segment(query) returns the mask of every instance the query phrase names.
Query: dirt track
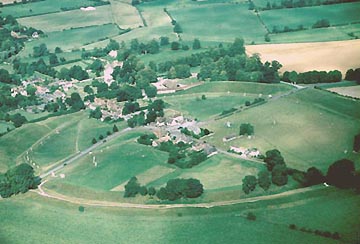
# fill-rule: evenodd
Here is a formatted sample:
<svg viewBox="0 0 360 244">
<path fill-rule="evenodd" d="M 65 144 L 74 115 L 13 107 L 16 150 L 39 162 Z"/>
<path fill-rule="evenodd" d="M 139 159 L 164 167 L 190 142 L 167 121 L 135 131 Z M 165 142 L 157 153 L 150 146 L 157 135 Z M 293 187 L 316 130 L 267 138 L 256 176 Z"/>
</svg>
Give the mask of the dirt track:
<svg viewBox="0 0 360 244">
<path fill-rule="evenodd" d="M 303 193 L 324 188 L 325 186 L 321 185 L 304 188 L 297 189 L 276 194 L 263 196 L 225 201 L 214 202 L 208 203 L 186 204 L 139 204 L 127 203 L 115 202 L 103 201 L 84 199 L 62 195 L 57 193 L 48 193 L 44 191 L 42 187 L 47 181 L 43 181 L 39 186 L 37 190 L 31 190 L 44 197 L 50 198 L 71 203 L 75 204 L 91 206 L 106 207 L 134 208 L 145 209 L 162 209 L 183 208 L 187 207 L 198 208 L 209 208 L 221 206 L 236 205 L 234 204 L 249 203 L 275 199 Z"/>
</svg>

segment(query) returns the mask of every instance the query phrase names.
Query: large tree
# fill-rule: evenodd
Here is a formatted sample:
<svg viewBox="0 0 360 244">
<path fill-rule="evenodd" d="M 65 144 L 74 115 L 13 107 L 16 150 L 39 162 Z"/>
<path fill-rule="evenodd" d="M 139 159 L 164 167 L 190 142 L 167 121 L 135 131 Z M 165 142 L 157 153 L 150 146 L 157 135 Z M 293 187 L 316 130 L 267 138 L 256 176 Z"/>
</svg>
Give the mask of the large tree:
<svg viewBox="0 0 360 244">
<path fill-rule="evenodd" d="M 249 123 L 244 123 L 240 125 L 240 130 L 239 135 L 250 135 L 254 134 L 254 127 Z"/>
<path fill-rule="evenodd" d="M 272 183 L 278 186 L 282 186 L 287 184 L 288 180 L 287 168 L 285 165 L 281 165 L 277 164 L 279 165 L 275 165 L 272 171 Z"/>
<path fill-rule="evenodd" d="M 134 197 L 139 193 L 140 189 L 140 185 L 137 178 L 135 176 L 131 178 L 125 186 L 125 190 L 124 197 Z"/>
<path fill-rule="evenodd" d="M 267 170 L 263 170 L 258 173 L 258 182 L 259 186 L 265 190 L 266 191 L 268 190 L 271 184 L 270 175 L 268 171 Z"/>
<path fill-rule="evenodd" d="M 29 189 L 35 189 L 40 183 L 41 179 L 34 175 L 34 171 L 32 167 L 28 164 L 22 164 L 18 165 L 13 168 L 9 169 L 4 175 L 0 174 L 0 193 L 1 197 L 5 198 L 15 194 L 27 192 Z"/>
<path fill-rule="evenodd" d="M 248 175 L 244 177 L 242 181 L 243 185 L 242 183 L 242 188 L 245 193 L 248 194 L 252 191 L 255 190 L 257 184 L 257 180 L 255 176 L 251 175 Z"/>
<path fill-rule="evenodd" d="M 279 150 L 275 149 L 271 150 L 270 150 L 265 153 L 266 156 L 264 160 L 267 165 L 267 167 L 269 171 L 272 171 L 275 166 L 278 165 L 285 165 L 285 163 L 284 159 L 281 154 Z"/>
<path fill-rule="evenodd" d="M 353 161 L 346 159 L 342 159 L 335 162 L 329 166 L 326 177 L 326 181 L 330 184 L 340 188 L 352 188 L 354 185 L 355 177 L 355 166 Z"/>
</svg>

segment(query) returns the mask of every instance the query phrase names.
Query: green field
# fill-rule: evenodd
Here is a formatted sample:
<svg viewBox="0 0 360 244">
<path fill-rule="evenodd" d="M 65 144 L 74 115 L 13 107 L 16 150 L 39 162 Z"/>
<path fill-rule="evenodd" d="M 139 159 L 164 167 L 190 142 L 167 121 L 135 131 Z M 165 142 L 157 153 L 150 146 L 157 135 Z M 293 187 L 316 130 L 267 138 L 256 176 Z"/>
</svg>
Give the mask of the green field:
<svg viewBox="0 0 360 244">
<path fill-rule="evenodd" d="M 96 25 L 101 25 L 106 24 L 113 23 L 111 12 L 111 5 L 106 5 L 97 7 L 95 11 L 87 11 L 75 10 L 56 13 L 50 14 L 46 14 L 37 16 L 21 18 L 17 19 L 19 23 L 25 26 L 30 26 L 43 31 L 46 32 L 60 31 L 66 29 L 77 28 Z M 51 19 L 51 23 L 49 23 L 49 19 Z"/>
<path fill-rule="evenodd" d="M 349 37 L 349 33 L 356 33 L 353 29 L 360 28 L 360 23 L 355 25 L 350 25 L 333 27 L 316 29 L 311 29 L 299 31 L 290 32 L 274 34 L 270 34 L 271 43 L 289 43 L 310 42 L 308 41 L 315 42 L 335 41 L 346 40 L 350 40 L 355 38 L 350 36 Z"/>
<path fill-rule="evenodd" d="M 226 150 L 231 146 L 256 147 L 263 153 L 274 148 L 279 149 L 288 165 L 297 169 L 304 170 L 312 166 L 315 166 L 325 171 L 330 164 L 335 161 L 344 157 L 353 159 L 359 164 L 358 157 L 352 153 L 353 140 L 353 136 L 359 132 L 360 108 L 360 103 L 351 99 L 347 99 L 327 92 L 311 89 L 306 89 L 295 94 L 269 102 L 265 104 L 233 115 L 209 124 L 208 128 L 216 133 L 212 136 L 206 139 L 217 146 Z M 252 139 L 241 138 L 225 143 L 221 140 L 225 136 L 239 133 L 239 127 L 241 123 L 250 123 L 254 125 L 255 135 Z M 230 129 L 224 125 L 229 121 L 233 125 Z"/>
<path fill-rule="evenodd" d="M 144 25 L 143 24 L 143 23 L 136 8 L 129 4 L 123 3 L 125 2 L 115 0 L 111 0 L 111 9 L 114 20 L 114 21 L 119 27 L 123 29 L 132 28 L 136 28 Z"/>
<path fill-rule="evenodd" d="M 188 115 L 193 118 L 196 118 L 200 120 L 207 120 L 214 115 L 218 115 L 224 111 L 235 107 L 239 107 L 245 104 L 246 101 L 252 101 L 255 97 L 250 95 L 245 96 L 237 94 L 211 93 L 203 93 L 196 96 L 194 94 L 184 95 L 178 95 L 170 97 L 171 96 L 164 97 L 164 101 L 169 104 L 170 108 L 176 110 L 183 112 L 184 115 Z M 202 95 L 206 96 L 205 100 L 200 99 Z"/>
<path fill-rule="evenodd" d="M 0 138 L 1 147 L 0 152 L 1 157 L 0 166 L 1 172 L 8 167 L 12 166 L 16 163 L 27 161 L 26 156 L 37 165 L 44 168 L 56 162 L 66 158 L 79 150 L 83 150 L 92 145 L 91 141 L 93 137 L 98 138 L 100 134 L 105 136 L 108 131 L 112 131 L 112 124 L 103 123 L 94 119 L 88 119 L 88 113 L 84 112 L 80 112 L 72 114 L 50 118 L 46 120 L 34 123 L 23 125 L 21 128 L 14 130 Z M 123 124 L 118 124 L 119 129 L 123 128 Z M 15 147 L 12 145 L 20 145 Z"/>
<path fill-rule="evenodd" d="M 327 19 L 330 21 L 330 25 L 347 25 L 351 23 L 360 21 L 359 13 L 360 9 L 360 2 L 356 2 L 352 3 L 329 5 L 324 5 L 320 6 L 299 8 L 285 9 L 281 9 L 268 11 L 264 11 L 260 12 L 260 16 L 270 30 L 272 30 L 273 26 L 277 26 L 279 29 L 283 29 L 286 26 L 293 28 L 297 28 L 300 24 L 307 28 L 311 28 L 314 23 L 319 20 L 323 19 Z"/>
<path fill-rule="evenodd" d="M 262 26 L 255 13 L 248 10 L 248 4 L 242 4 L 235 5 L 229 4 L 210 4 L 201 6 L 182 8 L 177 8 L 175 9 L 169 8 L 169 11 L 176 20 L 181 26 L 183 30 L 181 37 L 185 40 L 192 40 L 195 38 L 202 40 L 222 42 L 232 42 L 237 37 L 243 37 L 248 44 L 253 41 L 258 42 L 263 42 L 266 31 L 264 27 Z"/>
<path fill-rule="evenodd" d="M 94 26 L 90 26 L 82 28 L 65 30 L 66 31 L 61 31 L 49 32 L 46 37 L 34 40 L 26 43 L 26 48 L 21 54 L 22 56 L 26 56 L 33 53 L 33 47 L 45 43 L 50 51 L 53 52 L 56 47 L 60 47 L 64 51 L 68 51 L 82 47 L 84 45 L 91 43 L 96 42 L 104 38 L 110 38 L 119 35 L 121 32 L 117 26 L 113 24 L 104 24 L 106 25 Z"/>
<path fill-rule="evenodd" d="M 121 208 L 93 207 L 85 205 L 85 213 L 80 213 L 77 205 L 44 198 L 31 193 L 0 201 L 0 208 L 8 211 L 0 211 L 0 216 L 4 223 L 0 236 L 3 243 L 36 243 L 40 242 L 51 243 L 88 243 L 89 238 L 94 243 L 218 243 L 300 243 L 314 243 L 323 244 L 339 243 L 330 239 L 299 231 L 293 231 L 288 228 L 289 224 L 293 223 L 300 227 L 317 228 L 321 230 L 338 231 L 345 242 L 354 243 L 358 240 L 359 218 L 360 218 L 358 208 L 360 201 L 359 197 L 345 191 L 341 192 L 331 189 L 325 189 L 274 200 L 207 209 L 183 208 L 167 210 L 153 210 Z M 256 221 L 249 221 L 244 218 L 247 212 L 253 212 L 257 217 Z"/>
<path fill-rule="evenodd" d="M 24 4 L 20 4 L 8 6 L 2 8 L 2 12 L 4 16 L 11 15 L 17 18 L 30 16 L 58 12 L 62 11 L 61 8 L 72 8 L 74 9 L 87 6 L 91 6 L 95 3 L 90 0 L 63 0 L 59 1 L 47 0 L 42 1 Z"/>
<path fill-rule="evenodd" d="M 133 176 L 140 174 L 153 167 L 159 165 L 166 165 L 167 153 L 161 152 L 146 146 L 141 145 L 134 142 L 124 142 L 118 143 L 113 143 L 100 150 L 96 150 L 93 154 L 85 157 L 78 162 L 69 170 L 65 181 L 79 186 L 84 186 L 89 188 L 105 190 L 109 190 L 129 180 Z M 93 157 L 94 155 L 98 166 L 94 168 L 93 161 Z"/>
<path fill-rule="evenodd" d="M 253 94 L 260 95 L 258 94 L 268 95 L 272 94 L 272 95 L 289 91 L 293 89 L 291 86 L 284 84 L 266 84 L 247 82 L 220 81 L 222 82 L 208 82 L 190 89 L 183 91 L 176 92 L 175 95 L 189 94 L 193 94 L 212 93 L 223 93 L 227 94 L 238 93 Z"/>
</svg>

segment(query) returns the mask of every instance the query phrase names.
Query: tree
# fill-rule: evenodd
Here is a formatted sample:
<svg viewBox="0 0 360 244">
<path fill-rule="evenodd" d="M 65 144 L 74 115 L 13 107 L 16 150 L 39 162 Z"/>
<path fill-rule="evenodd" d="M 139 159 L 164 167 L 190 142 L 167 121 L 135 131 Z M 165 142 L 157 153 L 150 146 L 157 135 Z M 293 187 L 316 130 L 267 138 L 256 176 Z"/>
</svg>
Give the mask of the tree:
<svg viewBox="0 0 360 244">
<path fill-rule="evenodd" d="M 50 54 L 49 57 L 49 61 L 50 65 L 55 65 L 59 63 L 58 56 L 57 58 L 56 54 Z"/>
<path fill-rule="evenodd" d="M 9 72 L 6 70 L 1 68 L 0 71 L 0 82 L 7 83 L 11 83 L 11 78 Z"/>
<path fill-rule="evenodd" d="M 169 44 L 169 38 L 167 37 L 161 36 L 160 39 L 160 46 L 165 46 Z"/>
<path fill-rule="evenodd" d="M 124 107 L 122 111 L 123 116 L 124 115 L 128 114 L 133 113 L 140 110 L 140 108 L 139 103 L 135 102 L 126 102 L 124 105 Z"/>
<path fill-rule="evenodd" d="M 277 165 L 285 165 L 285 163 L 284 159 L 281 154 L 279 150 L 275 149 L 271 150 L 270 150 L 265 153 L 266 156 L 264 160 L 267 165 L 268 170 L 271 171 L 272 171 L 276 164 Z"/>
<path fill-rule="evenodd" d="M 180 48 L 180 43 L 175 41 L 171 43 L 171 50 L 179 50 Z"/>
<path fill-rule="evenodd" d="M 243 185 L 242 183 L 242 188 L 244 192 L 244 193 L 248 194 L 252 191 L 255 190 L 257 184 L 257 180 L 255 176 L 251 175 L 248 175 L 244 177 L 242 181 Z"/>
<path fill-rule="evenodd" d="M 96 138 L 93 138 L 92 140 L 92 144 L 96 144 L 97 142 Z"/>
<path fill-rule="evenodd" d="M 320 170 L 315 167 L 310 167 L 305 174 L 305 179 L 304 186 L 310 186 L 320 184 L 324 182 L 325 180 L 325 178 L 323 174 Z"/>
<path fill-rule="evenodd" d="M 41 179 L 34 175 L 34 169 L 28 164 L 23 163 L 12 168 L 7 171 L 4 175 L 0 174 L 0 195 L 4 198 L 9 197 L 15 194 L 27 192 L 29 189 L 35 189 L 40 183 Z"/>
<path fill-rule="evenodd" d="M 154 196 L 156 193 L 156 191 L 154 187 L 149 187 L 148 190 L 148 195 L 150 196 Z"/>
<path fill-rule="evenodd" d="M 192 47 L 194 50 L 200 49 L 201 47 L 201 45 L 199 39 L 194 39 Z"/>
<path fill-rule="evenodd" d="M 354 186 L 355 173 L 355 169 L 354 162 L 350 160 L 346 159 L 342 159 L 337 161 L 330 165 L 327 172 L 326 179 L 327 183 L 335 186 L 339 188 L 350 188 Z"/>
<path fill-rule="evenodd" d="M 271 184 L 270 175 L 268 171 L 266 170 L 261 170 L 263 171 L 259 171 L 258 176 L 258 182 L 259 186 L 265 190 L 266 191 L 268 190 Z"/>
<path fill-rule="evenodd" d="M 140 183 L 139 185 L 138 180 L 134 175 L 128 182 L 125 186 L 125 190 L 124 197 L 134 197 L 139 193 L 140 187 Z"/>
<path fill-rule="evenodd" d="M 104 67 L 103 63 L 98 59 L 94 60 L 94 61 L 91 65 L 90 64 L 88 68 L 92 70 L 92 72 L 96 73 L 96 75 L 100 75 L 100 72 L 104 71 L 105 68 Z"/>
<path fill-rule="evenodd" d="M 272 171 L 272 183 L 278 186 L 282 186 L 287 184 L 288 180 L 287 172 L 287 168 L 285 165 L 281 164 L 276 164 L 278 165 L 275 165 Z"/>
<path fill-rule="evenodd" d="M 199 180 L 190 178 L 191 179 L 172 179 L 167 182 L 166 187 L 161 187 L 157 194 L 158 198 L 162 200 L 169 199 L 167 200 L 173 201 L 182 198 L 196 198 L 200 196 L 203 192 L 203 186 L 200 182 Z"/>
<path fill-rule="evenodd" d="M 175 23 L 173 30 L 174 32 L 180 34 L 178 33 L 183 33 L 183 31 L 179 23 Z"/>
<path fill-rule="evenodd" d="M 355 136 L 354 139 L 353 148 L 354 152 L 360 152 L 360 134 L 359 134 Z"/>
<path fill-rule="evenodd" d="M 159 45 L 158 41 L 157 41 L 154 39 L 152 39 L 147 46 L 147 49 L 148 53 L 153 54 L 155 54 L 159 52 Z"/>
<path fill-rule="evenodd" d="M 114 124 L 113 129 L 113 131 L 114 133 L 119 131 L 117 126 Z"/>
<path fill-rule="evenodd" d="M 157 95 L 157 89 L 156 87 L 152 85 L 148 85 L 144 90 L 145 90 L 145 94 L 148 96 L 146 97 L 153 98 Z"/>
<path fill-rule="evenodd" d="M 37 46 L 33 47 L 33 57 L 39 57 L 47 55 L 49 52 L 47 48 L 46 44 L 42 43 L 42 44 L 39 45 L 41 46 Z"/>
<path fill-rule="evenodd" d="M 75 65 L 71 67 L 69 73 L 70 77 L 71 77 L 80 81 L 80 80 L 84 80 L 89 78 L 89 77 L 88 73 L 84 70 L 83 69 L 82 67 L 78 65 Z"/>
<path fill-rule="evenodd" d="M 66 99 L 66 103 L 70 106 L 71 106 L 74 111 L 78 111 L 85 108 L 84 102 L 82 100 L 79 94 L 77 93 L 72 93 L 70 97 Z"/>
<path fill-rule="evenodd" d="M 25 117 L 19 113 L 17 113 L 15 114 L 10 116 L 10 119 L 13 123 L 16 128 L 20 127 L 21 126 L 25 123 L 27 122 L 27 121 L 26 117 Z"/>
<path fill-rule="evenodd" d="M 240 125 L 240 130 L 239 135 L 250 135 L 254 134 L 254 127 L 249 123 L 244 123 Z"/>
<path fill-rule="evenodd" d="M 95 110 L 91 110 L 90 113 L 89 117 L 91 118 L 100 119 L 101 119 L 102 115 L 102 113 L 100 107 L 96 107 L 96 108 Z"/>
<path fill-rule="evenodd" d="M 62 53 L 63 52 L 61 48 L 60 47 L 56 47 L 54 51 L 56 52 L 54 53 Z"/>
</svg>

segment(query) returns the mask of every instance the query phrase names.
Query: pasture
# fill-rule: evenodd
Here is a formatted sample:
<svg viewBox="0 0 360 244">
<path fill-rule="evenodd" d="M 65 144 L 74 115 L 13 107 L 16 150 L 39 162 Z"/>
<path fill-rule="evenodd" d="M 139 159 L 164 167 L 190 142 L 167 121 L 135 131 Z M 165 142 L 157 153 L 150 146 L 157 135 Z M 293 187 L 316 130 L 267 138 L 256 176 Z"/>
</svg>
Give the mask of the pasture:
<svg viewBox="0 0 360 244">
<path fill-rule="evenodd" d="M 59 31 L 67 29 L 106 24 L 113 23 L 111 12 L 111 5 L 97 6 L 95 11 L 87 11 L 75 10 L 56 13 L 29 17 L 19 18 L 18 21 L 21 25 L 35 27 L 33 28 L 39 29 L 47 33 L 48 32 Z M 51 19 L 51 23 L 49 23 L 49 19 Z"/>
<path fill-rule="evenodd" d="M 255 13 L 248 10 L 248 4 L 242 4 L 234 5 L 232 4 L 207 4 L 209 5 L 195 6 L 184 8 L 170 8 L 168 9 L 171 14 L 181 26 L 183 30 L 183 34 L 180 34 L 183 40 L 192 40 L 196 38 L 203 40 L 221 42 L 232 42 L 237 37 L 243 37 L 248 44 L 253 41 L 258 42 L 263 42 L 266 29 L 262 26 Z"/>
<path fill-rule="evenodd" d="M 114 21 L 119 27 L 123 29 L 131 28 L 137 28 L 144 25 L 141 18 L 138 13 L 137 9 L 130 4 L 125 3 L 121 1 L 113 0 L 110 1 L 111 5 L 111 8 L 112 14 Z"/>
<path fill-rule="evenodd" d="M 78 161 L 69 169 L 65 171 L 66 177 L 64 181 L 75 185 L 82 186 L 99 190 L 110 190 L 117 186 L 127 182 L 132 177 L 141 174 L 150 169 L 159 165 L 167 166 L 167 153 L 159 151 L 150 147 L 139 144 L 135 142 L 131 142 L 127 140 L 121 143 L 109 145 L 102 149 L 97 150 Z M 98 164 L 95 168 L 93 162 L 93 156 Z M 135 137 L 129 140 L 135 140 Z M 157 177 L 155 174 L 153 177 Z"/>
<path fill-rule="evenodd" d="M 290 230 L 288 226 L 293 223 L 300 227 L 317 228 L 321 230 L 338 231 L 344 241 L 351 242 L 356 241 L 359 225 L 358 206 L 360 202 L 358 197 L 349 192 L 332 189 L 324 189 L 272 200 L 206 209 L 198 208 L 158 209 L 160 210 L 99 207 L 85 206 L 85 210 L 82 214 L 78 209 L 79 205 L 62 202 L 45 198 L 32 193 L 16 196 L 10 199 L 0 200 L 0 208 L 8 211 L 0 211 L 0 217 L 5 223 L 0 234 L 0 239 L 6 243 L 21 243 L 25 242 L 36 243 L 41 241 L 49 243 L 88 243 L 89 239 L 97 243 L 112 243 L 116 242 L 127 243 L 235 243 L 239 242 L 248 243 L 314 243 L 325 244 L 339 243 L 330 239 L 299 231 Z M 248 221 L 245 217 L 247 212 L 253 212 L 257 217 L 256 221 Z M 142 235 L 133 235 L 141 231 Z M 81 231 L 77 230 L 81 225 Z"/>
<path fill-rule="evenodd" d="M 50 13 L 61 12 L 65 8 L 70 9 L 74 9 L 82 7 L 92 6 L 94 3 L 94 1 L 88 0 L 63 0 L 59 1 L 47 0 L 43 0 L 45 1 L 34 2 L 23 4 L 19 4 L 8 6 L 3 7 L 1 12 L 5 15 L 11 15 L 17 18 L 37 15 L 41 15 Z"/>
<path fill-rule="evenodd" d="M 202 93 L 220 93 L 231 94 L 235 93 L 255 94 L 260 95 L 258 94 L 268 95 L 272 94 L 272 95 L 281 93 L 289 91 L 293 89 L 291 86 L 284 84 L 267 84 L 247 82 L 227 81 L 220 81 L 218 82 L 207 82 L 202 85 L 194 87 L 184 91 L 180 91 L 175 93 L 174 95 L 193 94 L 199 94 L 200 97 Z"/>
<path fill-rule="evenodd" d="M 230 146 L 245 147 L 250 148 L 254 147 L 259 149 L 263 153 L 270 149 L 277 148 L 282 154 L 288 166 L 301 170 L 305 170 L 312 166 L 317 167 L 325 172 L 330 164 L 339 159 L 346 157 L 354 160 L 359 164 L 359 160 L 352 151 L 353 141 L 353 136 L 359 132 L 360 110 L 360 102 L 334 95 L 325 91 L 310 89 L 305 89 L 294 94 L 267 103 L 208 124 L 207 128 L 214 132 L 214 135 L 207 138 L 207 141 L 227 151 Z M 254 126 L 255 134 L 251 139 L 244 137 L 239 137 L 235 140 L 227 142 L 222 141 L 223 137 L 239 133 L 239 127 L 241 123 L 250 123 Z M 227 128 L 226 124 L 228 121 L 232 124 L 231 128 Z"/>
<path fill-rule="evenodd" d="M 21 54 L 22 56 L 26 56 L 33 53 L 33 47 L 38 46 L 44 42 L 52 53 L 56 47 L 60 47 L 64 51 L 70 51 L 74 49 L 79 49 L 84 45 L 102 40 L 105 38 L 110 38 L 118 35 L 122 32 L 116 25 L 112 24 L 105 24 L 105 25 L 82 27 L 84 28 L 70 29 L 62 31 L 49 32 L 46 37 L 38 39 L 32 40 L 31 42 L 27 42 L 25 50 Z"/>
<path fill-rule="evenodd" d="M 262 11 L 259 13 L 266 26 L 271 30 L 276 26 L 280 29 L 282 29 L 286 26 L 293 28 L 297 28 L 300 24 L 307 28 L 311 28 L 313 24 L 319 20 L 324 19 L 328 19 L 331 25 L 347 25 L 351 23 L 358 22 L 360 21 L 359 10 L 360 12 L 360 5 L 359 1 L 354 3 L 349 3 L 330 5 L 325 5 L 310 7 L 298 8 L 284 9 L 280 9 L 268 11 Z"/>
<path fill-rule="evenodd" d="M 181 111 L 185 115 L 202 120 L 207 120 L 213 116 L 218 115 L 224 111 L 235 107 L 239 107 L 244 105 L 246 101 L 250 101 L 254 100 L 255 96 L 249 95 L 245 96 L 234 93 L 229 94 L 219 93 L 205 93 L 201 94 L 197 94 L 195 97 L 194 94 L 170 96 L 164 97 L 163 100 L 170 105 L 170 108 L 176 110 Z M 205 100 L 200 97 L 203 95 L 207 96 Z"/>
<path fill-rule="evenodd" d="M 348 68 L 355 68 L 360 66 L 360 40 L 351 40 L 349 41 L 325 42 L 280 44 L 264 45 L 252 45 L 246 46 L 247 54 L 259 53 L 262 60 L 265 61 L 278 60 L 283 66 L 280 70 L 281 72 L 294 70 L 298 72 L 302 72 L 314 70 L 323 70 L 328 71 L 336 69 L 341 71 L 344 76 Z M 339 52 L 343 55 L 338 55 Z"/>
</svg>

